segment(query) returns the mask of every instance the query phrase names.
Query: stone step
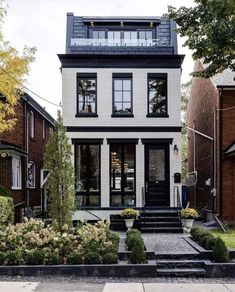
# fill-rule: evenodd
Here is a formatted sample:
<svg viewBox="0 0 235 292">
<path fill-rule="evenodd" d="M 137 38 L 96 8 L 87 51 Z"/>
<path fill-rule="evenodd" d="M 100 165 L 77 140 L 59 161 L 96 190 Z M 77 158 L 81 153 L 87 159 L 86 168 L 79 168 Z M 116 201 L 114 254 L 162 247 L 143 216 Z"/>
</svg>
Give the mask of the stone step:
<svg viewBox="0 0 235 292">
<path fill-rule="evenodd" d="M 157 276 L 160 277 L 204 277 L 206 276 L 206 272 L 205 269 L 201 268 L 197 268 L 191 269 L 186 268 L 168 269 L 158 269 L 157 267 Z"/>
<path fill-rule="evenodd" d="M 167 222 L 172 221 L 177 221 L 181 222 L 181 221 L 178 216 L 151 216 L 145 215 L 147 216 L 141 215 L 139 217 L 140 220 L 153 221 L 159 221 L 163 222 L 163 221 Z"/>
<path fill-rule="evenodd" d="M 182 226 L 181 222 L 178 221 L 174 222 L 165 222 L 149 221 L 144 221 L 146 222 L 141 222 L 141 226 L 142 228 L 145 227 L 177 227 L 181 228 Z"/>
<path fill-rule="evenodd" d="M 146 233 L 183 233 L 183 228 L 181 227 L 141 227 L 141 232 Z"/>
<path fill-rule="evenodd" d="M 167 259 L 169 260 L 157 260 L 156 262 L 157 264 L 157 268 L 162 269 L 167 269 L 186 268 L 190 269 L 195 268 L 202 268 L 204 267 L 204 263 L 200 260 L 177 260 L 175 259 L 171 260 Z"/>
<path fill-rule="evenodd" d="M 156 252 L 155 257 L 157 261 L 162 260 L 172 260 L 176 261 L 181 260 L 181 261 L 186 260 L 198 260 L 200 257 L 200 253 L 198 252 L 192 252 L 176 253 L 171 253 L 167 252 L 169 253 L 160 253 L 162 254 L 157 253 Z"/>
</svg>

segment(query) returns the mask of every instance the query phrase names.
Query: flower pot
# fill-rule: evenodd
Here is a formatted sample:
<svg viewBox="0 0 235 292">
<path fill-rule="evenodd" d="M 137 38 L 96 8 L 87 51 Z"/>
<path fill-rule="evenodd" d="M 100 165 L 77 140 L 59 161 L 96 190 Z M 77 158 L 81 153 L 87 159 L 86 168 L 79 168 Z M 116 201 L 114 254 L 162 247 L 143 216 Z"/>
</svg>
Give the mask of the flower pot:
<svg viewBox="0 0 235 292">
<path fill-rule="evenodd" d="M 128 230 L 133 227 L 134 221 L 133 217 L 132 219 L 124 219 L 125 221 L 126 226 Z"/>
<path fill-rule="evenodd" d="M 194 219 L 185 219 L 185 226 L 187 229 L 189 233 L 190 231 L 193 226 Z"/>
</svg>

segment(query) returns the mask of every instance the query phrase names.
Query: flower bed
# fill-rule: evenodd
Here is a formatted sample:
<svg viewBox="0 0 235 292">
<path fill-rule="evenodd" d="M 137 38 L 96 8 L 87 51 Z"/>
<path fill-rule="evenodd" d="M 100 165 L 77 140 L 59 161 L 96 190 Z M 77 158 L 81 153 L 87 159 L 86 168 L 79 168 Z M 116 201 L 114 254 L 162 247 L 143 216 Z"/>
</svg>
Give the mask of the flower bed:
<svg viewBox="0 0 235 292">
<path fill-rule="evenodd" d="M 109 230 L 108 224 L 101 221 L 94 225 L 88 224 L 84 224 L 70 232 L 67 225 L 62 226 L 64 230 L 60 231 L 53 225 L 46 226 L 42 221 L 30 219 L 22 223 L 14 225 L 9 224 L 5 229 L 0 230 L 0 265 L 21 265 L 21 264 L 36 265 L 81 264 L 114 264 L 118 262 L 118 252 L 119 236 L 115 233 Z"/>
</svg>

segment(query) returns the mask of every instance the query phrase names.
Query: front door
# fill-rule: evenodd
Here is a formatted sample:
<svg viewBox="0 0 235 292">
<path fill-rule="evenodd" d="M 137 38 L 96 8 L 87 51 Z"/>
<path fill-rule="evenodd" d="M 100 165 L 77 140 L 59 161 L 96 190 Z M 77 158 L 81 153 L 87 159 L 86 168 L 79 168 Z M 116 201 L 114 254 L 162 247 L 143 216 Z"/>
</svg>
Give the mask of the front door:
<svg viewBox="0 0 235 292">
<path fill-rule="evenodd" d="M 169 143 L 164 144 L 146 144 L 145 147 L 145 206 L 170 206 L 169 181 Z"/>
</svg>

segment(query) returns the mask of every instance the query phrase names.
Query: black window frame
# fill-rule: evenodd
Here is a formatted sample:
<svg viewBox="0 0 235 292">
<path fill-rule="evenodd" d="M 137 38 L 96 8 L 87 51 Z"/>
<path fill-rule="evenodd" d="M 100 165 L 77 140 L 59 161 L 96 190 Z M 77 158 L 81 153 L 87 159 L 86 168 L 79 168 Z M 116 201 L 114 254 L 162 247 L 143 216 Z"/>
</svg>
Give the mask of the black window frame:
<svg viewBox="0 0 235 292">
<path fill-rule="evenodd" d="M 110 207 L 129 207 L 131 208 L 136 206 L 136 146 L 138 143 L 138 139 L 107 139 L 107 143 L 109 144 L 109 187 L 110 191 L 109 192 L 110 196 L 109 197 L 109 201 Z M 124 159 L 125 161 L 124 154 L 124 147 L 127 145 L 134 145 L 134 191 L 124 191 L 124 185 L 122 182 L 124 181 L 123 176 L 124 178 Z M 121 147 L 121 175 L 122 175 L 121 180 L 121 190 L 119 191 L 112 192 L 112 181 L 111 183 L 112 177 L 112 167 L 111 146 L 113 145 L 120 145 Z M 132 195 L 134 199 L 134 204 L 132 205 L 125 205 L 124 202 L 124 196 L 129 196 L 127 195 Z M 112 205 L 112 196 L 121 196 L 121 205 Z"/>
<path fill-rule="evenodd" d="M 76 101 L 76 113 L 75 117 L 98 117 L 97 110 L 97 73 L 77 73 L 76 81 L 77 83 Z M 83 113 L 79 112 L 79 80 L 85 80 L 88 79 L 86 80 L 93 79 L 95 80 L 95 112 L 93 113 Z"/>
<path fill-rule="evenodd" d="M 101 146 L 103 143 L 103 139 L 72 139 L 72 143 L 74 144 L 74 157 L 75 173 L 75 177 L 76 179 L 77 164 L 76 166 L 77 152 L 77 145 L 86 145 L 86 154 L 86 156 L 88 152 L 88 148 L 87 146 L 94 145 L 98 145 L 99 147 L 99 190 L 97 191 L 90 191 L 84 190 L 86 191 L 80 191 L 80 192 L 76 190 L 76 199 L 80 196 L 85 198 L 82 199 L 83 203 L 85 201 L 86 203 L 77 207 L 85 208 L 100 207 L 101 205 Z M 99 196 L 99 204 L 95 205 L 90 205 L 88 204 L 90 196 Z M 75 189 L 77 188 L 76 183 L 75 181 Z"/>
<path fill-rule="evenodd" d="M 118 118 L 130 118 L 134 117 L 133 110 L 133 78 L 132 73 L 113 73 L 112 76 L 112 113 L 111 117 Z M 131 107 L 131 112 L 129 113 L 116 113 L 114 112 L 115 100 L 115 80 L 130 80 L 131 82 L 131 101 L 130 99 Z M 122 102 L 123 104 L 123 101 Z"/>
<path fill-rule="evenodd" d="M 169 117 L 168 110 L 168 74 L 166 73 L 148 73 L 147 78 L 147 113 L 146 117 L 151 118 L 167 118 Z M 149 82 L 151 80 L 155 80 L 157 79 L 165 79 L 166 83 L 166 113 L 153 113 L 149 112 L 150 97 Z"/>
</svg>

